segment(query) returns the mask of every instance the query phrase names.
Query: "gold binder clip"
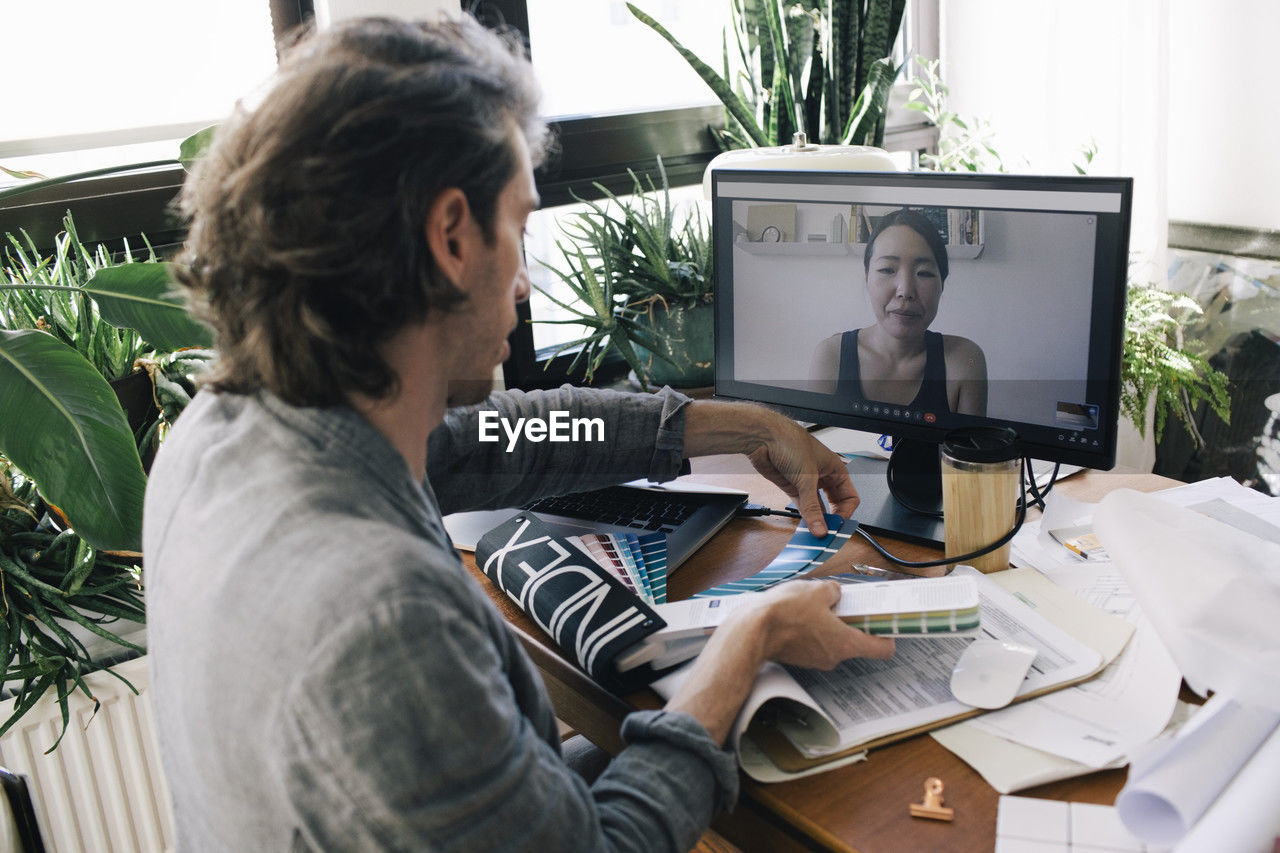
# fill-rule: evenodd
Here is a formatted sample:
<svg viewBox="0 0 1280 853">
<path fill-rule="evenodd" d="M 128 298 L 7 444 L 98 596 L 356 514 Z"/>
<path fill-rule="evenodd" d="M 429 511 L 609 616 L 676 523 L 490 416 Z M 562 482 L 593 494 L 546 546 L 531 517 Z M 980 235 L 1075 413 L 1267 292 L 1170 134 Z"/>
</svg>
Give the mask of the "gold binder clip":
<svg viewBox="0 0 1280 853">
<path fill-rule="evenodd" d="M 909 809 L 911 817 L 919 817 L 945 821 L 952 821 L 954 814 L 953 809 L 942 805 L 943 784 L 940 778 L 930 777 L 925 782 L 924 802 L 921 804 L 913 803 L 909 805 Z"/>
</svg>

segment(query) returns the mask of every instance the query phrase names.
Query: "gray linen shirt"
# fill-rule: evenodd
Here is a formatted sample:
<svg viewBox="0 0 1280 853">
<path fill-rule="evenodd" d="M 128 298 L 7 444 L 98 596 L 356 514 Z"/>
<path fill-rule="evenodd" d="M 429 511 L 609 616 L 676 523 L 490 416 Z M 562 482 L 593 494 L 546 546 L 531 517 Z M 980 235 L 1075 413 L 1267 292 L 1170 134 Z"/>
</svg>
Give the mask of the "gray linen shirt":
<svg viewBox="0 0 1280 853">
<path fill-rule="evenodd" d="M 732 805 L 737 793 L 736 764 L 690 715 L 643 711 L 628 716 L 621 731 L 628 745 L 591 787 L 562 761 L 552 707 L 536 670 L 486 595 L 464 569 L 442 526 L 441 512 L 525 502 L 533 497 L 641 477 L 671 479 L 682 461 L 684 398 L 672 393 L 638 396 L 564 388 L 550 393 L 498 393 L 483 405 L 513 419 L 559 411 L 605 419 L 605 443 L 568 443 L 478 443 L 477 407 L 451 411 L 429 441 L 428 484 L 415 483 L 403 459 L 382 436 L 351 409 L 297 409 L 270 395 L 199 394 L 159 453 L 148 487 L 144 529 L 150 657 L 161 757 L 172 796 L 180 850 L 679 850 L 691 847 L 716 811 Z"/>
</svg>

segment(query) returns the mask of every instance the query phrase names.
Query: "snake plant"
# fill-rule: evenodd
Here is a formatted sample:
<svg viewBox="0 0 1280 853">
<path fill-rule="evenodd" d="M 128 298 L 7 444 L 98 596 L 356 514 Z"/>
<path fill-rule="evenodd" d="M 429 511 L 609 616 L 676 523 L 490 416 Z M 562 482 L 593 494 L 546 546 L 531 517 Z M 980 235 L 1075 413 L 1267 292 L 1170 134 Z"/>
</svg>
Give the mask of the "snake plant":
<svg viewBox="0 0 1280 853">
<path fill-rule="evenodd" d="M 889 92 L 901 68 L 891 58 L 905 9 L 905 0 L 732 0 L 733 52 L 727 34 L 723 43 L 720 72 L 683 46 L 665 27 L 635 5 L 626 4 L 633 15 L 669 43 L 711 89 L 726 109 L 727 121 L 720 137 L 725 148 L 775 146 L 791 142 L 794 132 L 804 131 L 812 143 L 882 145 Z"/>
</svg>

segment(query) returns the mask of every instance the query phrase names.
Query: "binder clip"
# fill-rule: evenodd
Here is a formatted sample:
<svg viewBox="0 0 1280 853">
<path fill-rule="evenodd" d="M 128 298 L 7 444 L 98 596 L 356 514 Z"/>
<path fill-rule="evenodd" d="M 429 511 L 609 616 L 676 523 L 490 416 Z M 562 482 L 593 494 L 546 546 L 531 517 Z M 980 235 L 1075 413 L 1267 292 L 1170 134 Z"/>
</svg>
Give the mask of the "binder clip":
<svg viewBox="0 0 1280 853">
<path fill-rule="evenodd" d="M 910 816 L 946 821 L 952 821 L 954 814 L 953 809 L 942 805 L 943 782 L 938 777 L 930 777 L 925 782 L 924 802 L 909 804 Z"/>
</svg>

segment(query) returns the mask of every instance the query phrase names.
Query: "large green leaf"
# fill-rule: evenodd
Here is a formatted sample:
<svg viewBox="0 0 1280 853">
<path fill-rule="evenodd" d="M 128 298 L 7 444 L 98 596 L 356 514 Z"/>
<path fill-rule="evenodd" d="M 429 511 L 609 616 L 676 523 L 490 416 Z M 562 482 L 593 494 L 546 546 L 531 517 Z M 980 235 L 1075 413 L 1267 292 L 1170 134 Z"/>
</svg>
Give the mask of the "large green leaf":
<svg viewBox="0 0 1280 853">
<path fill-rule="evenodd" d="M 180 145 L 179 154 L 179 161 L 185 170 L 189 171 L 196 160 L 201 156 L 211 143 L 218 126 L 213 125 L 202 129 L 183 140 Z"/>
<path fill-rule="evenodd" d="M 883 142 L 883 123 L 892 86 L 902 66 L 895 66 L 891 57 L 885 57 L 872 64 L 869 81 L 859 96 L 849 117 L 849 124 L 841 144 L 880 146 Z"/>
<path fill-rule="evenodd" d="M 36 482 L 45 498 L 63 510 L 80 536 L 95 547 L 107 550 L 140 550 L 142 508 L 146 480 L 137 449 L 120 405 L 107 382 L 80 354 L 42 331 L 0 331 L 0 451 Z"/>
<path fill-rule="evenodd" d="M 208 347 L 212 345 L 212 336 L 207 327 L 190 317 L 179 295 L 175 293 L 170 265 L 157 262 L 137 262 L 99 269 L 82 288 L 98 303 L 102 317 L 114 326 L 135 330 L 149 344 L 157 350 L 173 351 L 187 347 Z"/>
</svg>

